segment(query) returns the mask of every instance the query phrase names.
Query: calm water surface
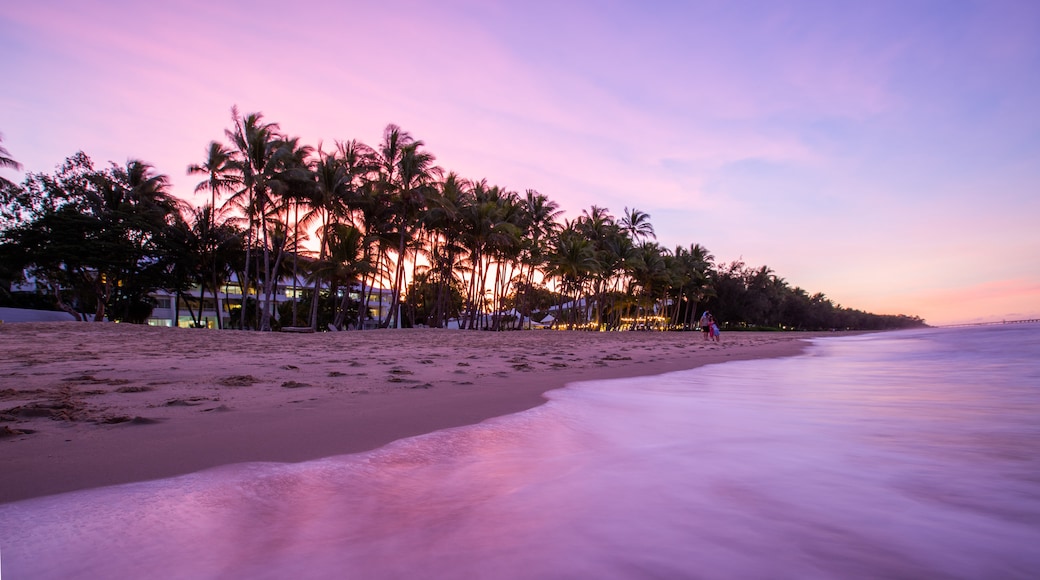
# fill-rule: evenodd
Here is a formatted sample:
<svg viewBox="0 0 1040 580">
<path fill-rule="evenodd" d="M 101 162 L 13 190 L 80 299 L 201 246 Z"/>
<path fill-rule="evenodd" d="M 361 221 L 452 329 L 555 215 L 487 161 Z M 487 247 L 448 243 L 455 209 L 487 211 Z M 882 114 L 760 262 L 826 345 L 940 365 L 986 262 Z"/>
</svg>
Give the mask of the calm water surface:
<svg viewBox="0 0 1040 580">
<path fill-rule="evenodd" d="M 292 465 L 258 464 L 231 466 L 172 479 L 93 490 L 0 505 L 0 557 L 5 578 L 1040 578 L 1040 324 L 956 329 L 934 329 L 817 340 L 807 355 L 796 358 L 729 363 L 655 377 L 584 383 L 554 392 L 547 406 L 477 425 L 405 440 L 373 452 Z"/>
</svg>

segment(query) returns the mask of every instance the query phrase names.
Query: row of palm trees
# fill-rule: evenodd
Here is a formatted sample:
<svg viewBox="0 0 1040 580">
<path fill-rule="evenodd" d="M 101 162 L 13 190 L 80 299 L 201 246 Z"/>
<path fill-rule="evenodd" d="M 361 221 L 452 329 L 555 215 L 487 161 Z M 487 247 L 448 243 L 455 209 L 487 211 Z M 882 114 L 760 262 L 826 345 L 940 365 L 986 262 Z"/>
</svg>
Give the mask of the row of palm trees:
<svg viewBox="0 0 1040 580">
<path fill-rule="evenodd" d="M 768 268 L 750 268 L 739 262 L 718 266 L 709 251 L 698 243 L 669 249 L 658 244 L 648 213 L 626 207 L 619 217 L 596 205 L 567 220 L 557 203 L 535 190 L 518 192 L 442 170 L 424 144 L 396 125 L 388 125 L 377 148 L 352 140 L 312 148 L 257 113 L 241 115 L 235 108 L 223 142 L 210 142 L 203 161 L 186 169 L 202 178 L 195 192 L 209 194 L 208 203 L 192 208 L 171 195 L 168 178 L 140 160 L 97 170 L 83 152 L 70 157 L 55 175 L 28 174 L 22 186 L 0 181 L 0 279 L 13 281 L 27 271 L 52 294 L 57 306 L 77 314 L 95 309 L 94 318 L 144 322 L 155 303 L 149 295 L 159 288 L 173 292 L 199 326 L 206 297 L 241 293 L 242 302 L 231 309 L 233 327 L 269 330 L 276 325 L 354 327 L 423 324 L 440 328 L 455 318 L 462 328 L 514 329 L 534 312 L 552 312 L 557 324 L 573 329 L 690 328 L 705 306 L 733 328 L 892 328 L 924 324 L 919 318 L 878 316 L 835 306 L 827 297 L 791 287 Z M 289 311 L 275 298 L 286 278 L 294 284 Z M 372 310 L 371 295 L 390 295 L 389 303 Z M 0 146 L 0 167 L 19 167 Z M 368 312 L 384 313 L 372 321 Z M 241 287 L 231 291 L 234 276 Z"/>
<path fill-rule="evenodd" d="M 396 125 L 387 125 L 376 148 L 354 140 L 337 142 L 330 148 L 306 146 L 258 113 L 243 115 L 232 109 L 232 127 L 225 131 L 226 142 L 210 142 L 203 162 L 188 167 L 188 173 L 205 177 L 195 189 L 211 196 L 193 223 L 215 233 L 229 224 L 244 230 L 245 267 L 241 277 L 245 293 L 257 295 L 255 316 L 260 330 L 270 329 L 278 281 L 289 259 L 293 281 L 305 275 L 313 297 L 324 287 L 360 284 L 362 298 L 374 287 L 388 288 L 391 301 L 378 325 L 385 327 L 415 321 L 414 304 L 401 304 L 407 281 L 420 277 L 434 287 L 434 302 L 424 323 L 438 327 L 457 317 L 464 328 L 502 328 L 506 319 L 490 315 L 511 306 L 524 313 L 533 309 L 526 290 L 548 282 L 570 302 L 567 324 L 619 329 L 625 320 L 659 313 L 668 304 L 673 322 L 688 323 L 692 310 L 679 322 L 677 303 L 701 300 L 708 291 L 707 276 L 713 257 L 700 245 L 669 251 L 653 241 L 654 231 L 646 213 L 628 207 L 619 219 L 595 205 L 575 219 L 562 221 L 559 204 L 533 189 L 521 194 L 482 180 L 469 180 L 441 169 L 423 143 Z M 362 326 L 369 304 L 357 308 L 357 320 L 348 320 L 345 298 L 332 324 Z M 222 280 L 217 260 L 211 260 L 213 273 L 199 282 L 215 293 Z M 204 248 L 215 255 L 224 237 L 209 236 Z M 311 300 L 307 323 L 316 328 L 318 300 Z M 451 292 L 463 292 L 462 309 L 452 312 Z"/>
</svg>

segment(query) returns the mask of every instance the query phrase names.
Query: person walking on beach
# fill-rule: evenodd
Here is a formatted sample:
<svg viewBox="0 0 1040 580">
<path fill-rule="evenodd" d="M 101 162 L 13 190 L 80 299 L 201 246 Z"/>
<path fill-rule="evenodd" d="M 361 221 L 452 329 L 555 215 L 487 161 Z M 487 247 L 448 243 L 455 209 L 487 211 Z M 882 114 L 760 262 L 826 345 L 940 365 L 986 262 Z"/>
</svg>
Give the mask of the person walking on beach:
<svg viewBox="0 0 1040 580">
<path fill-rule="evenodd" d="M 713 318 L 709 311 L 705 310 L 700 318 L 699 323 L 699 327 L 701 328 L 705 341 L 711 340 L 711 325 L 713 321 Z"/>
<path fill-rule="evenodd" d="M 710 316 L 710 336 L 714 342 L 721 342 L 721 339 L 719 327 L 713 316 Z"/>
</svg>

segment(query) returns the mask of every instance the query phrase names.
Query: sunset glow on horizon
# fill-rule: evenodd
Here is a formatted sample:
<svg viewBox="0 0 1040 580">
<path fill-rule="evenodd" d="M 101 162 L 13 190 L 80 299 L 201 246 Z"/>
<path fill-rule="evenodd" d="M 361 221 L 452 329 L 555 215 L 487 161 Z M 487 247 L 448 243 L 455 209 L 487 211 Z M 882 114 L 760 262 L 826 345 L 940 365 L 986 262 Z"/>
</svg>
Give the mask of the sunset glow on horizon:
<svg viewBox="0 0 1040 580">
<path fill-rule="evenodd" d="M 100 165 L 140 158 L 171 178 L 175 194 L 200 206 L 209 196 L 192 194 L 200 178 L 185 172 L 231 124 L 230 107 L 258 113 L 308 144 L 331 150 L 337 140 L 356 139 L 376 146 L 387 123 L 395 123 L 423 142 L 443 169 L 518 191 L 534 188 L 560 204 L 570 218 L 596 204 L 619 216 L 625 206 L 648 212 L 663 247 L 701 243 L 723 264 L 736 260 L 770 268 L 792 286 L 823 293 L 842 306 L 882 314 L 914 314 L 934 325 L 1040 317 L 1040 32 L 1040 2 L 715 3 L 711 2 L 514 3 L 484 1 L 348 3 L 317 1 L 297 10 L 276 2 L 183 2 L 155 5 L 120 0 L 94 3 L 43 0 L 9 5 L 0 17 L 0 128 L 4 146 L 27 172 L 48 173 L 79 149 Z M 2 177 L 21 182 L 22 172 L 0 168 Z"/>
</svg>

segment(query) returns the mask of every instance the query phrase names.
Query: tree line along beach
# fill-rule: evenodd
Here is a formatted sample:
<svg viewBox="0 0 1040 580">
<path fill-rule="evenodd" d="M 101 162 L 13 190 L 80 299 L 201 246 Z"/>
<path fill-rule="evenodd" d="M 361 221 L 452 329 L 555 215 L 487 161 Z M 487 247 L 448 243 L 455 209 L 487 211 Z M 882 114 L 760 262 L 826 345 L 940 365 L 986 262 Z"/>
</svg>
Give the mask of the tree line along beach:
<svg viewBox="0 0 1040 580">
<path fill-rule="evenodd" d="M 233 107 L 230 128 L 205 148 L 205 159 L 186 168 L 200 180 L 194 192 L 209 194 L 200 206 L 187 202 L 187 192 L 173 191 L 169 175 L 139 158 L 101 168 L 83 151 L 71 155 L 51 174 L 29 172 L 21 184 L 0 181 L 0 300 L 0 305 L 62 310 L 77 318 L 167 325 L 270 330 L 288 326 L 316 330 L 414 326 L 509 329 L 548 319 L 569 329 L 692 328 L 703 309 L 712 309 L 723 330 L 756 328 L 809 330 L 844 329 L 874 330 L 923 326 L 917 316 L 870 313 L 837 304 L 825 295 L 789 283 L 769 267 L 717 259 L 703 243 L 685 241 L 671 248 L 659 241 L 648 213 L 627 205 L 620 213 L 595 204 L 570 216 L 547 194 L 531 189 L 520 192 L 484 179 L 470 179 L 436 165 L 436 156 L 419 140 L 397 125 L 388 124 L 375 148 L 355 139 L 338 141 L 327 151 L 304 143 L 258 113 L 241 114 Z M 17 162 L 0 146 L 0 160 L 17 167 Z M 155 315 L 157 304 L 169 302 L 173 311 Z"/>
</svg>

